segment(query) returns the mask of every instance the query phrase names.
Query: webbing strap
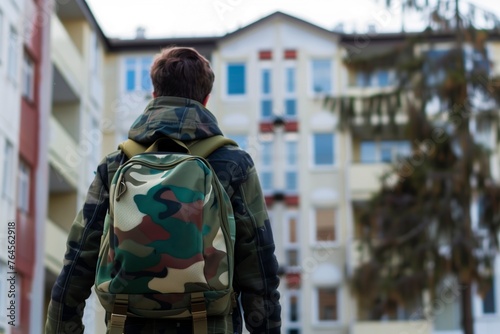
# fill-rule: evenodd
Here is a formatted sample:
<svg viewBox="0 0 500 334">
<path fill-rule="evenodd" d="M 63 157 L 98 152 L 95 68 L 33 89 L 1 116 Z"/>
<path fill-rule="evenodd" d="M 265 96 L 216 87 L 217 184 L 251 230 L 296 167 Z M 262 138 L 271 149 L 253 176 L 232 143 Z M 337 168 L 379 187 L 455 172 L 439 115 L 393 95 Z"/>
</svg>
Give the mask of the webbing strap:
<svg viewBox="0 0 500 334">
<path fill-rule="evenodd" d="M 221 135 L 217 135 L 201 140 L 197 141 L 192 144 L 188 145 L 191 154 L 199 156 L 206 158 L 217 149 L 225 145 L 231 145 L 238 146 L 236 142 L 230 139 L 226 138 Z"/>
<path fill-rule="evenodd" d="M 187 145 L 183 142 L 169 137 L 168 140 L 176 144 L 183 149 L 194 155 L 200 156 L 205 158 L 217 149 L 225 145 L 230 145 L 239 146 L 236 142 L 221 135 L 217 135 L 202 140 L 198 140 Z M 154 152 L 158 150 L 158 145 L 167 138 L 160 138 L 152 145 L 148 147 L 129 139 L 121 143 L 119 147 L 126 155 L 129 158 L 141 153 L 148 152 Z"/>
<path fill-rule="evenodd" d="M 143 153 L 147 150 L 147 147 L 129 139 L 127 139 L 127 140 L 121 143 L 118 148 L 122 150 L 126 155 L 129 159 L 130 158 L 138 154 Z"/>
<path fill-rule="evenodd" d="M 108 323 L 108 334 L 122 334 L 124 330 L 124 327 L 127 315 L 128 305 L 128 295 L 124 294 L 116 294 L 115 300 L 112 313 L 110 319 Z"/>
<path fill-rule="evenodd" d="M 204 295 L 203 292 L 197 292 L 191 294 L 191 312 L 193 320 L 193 334 L 199 334 L 208 332 L 207 315 Z"/>
</svg>

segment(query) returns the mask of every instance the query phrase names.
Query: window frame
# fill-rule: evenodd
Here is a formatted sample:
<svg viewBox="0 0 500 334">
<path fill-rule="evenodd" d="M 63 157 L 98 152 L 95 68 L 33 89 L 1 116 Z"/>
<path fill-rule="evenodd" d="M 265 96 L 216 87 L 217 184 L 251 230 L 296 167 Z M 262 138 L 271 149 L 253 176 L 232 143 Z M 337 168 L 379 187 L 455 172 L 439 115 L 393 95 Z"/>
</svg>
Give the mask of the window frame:
<svg viewBox="0 0 500 334">
<path fill-rule="evenodd" d="M 4 36 L 4 14 L 2 9 L 0 7 L 0 66 L 3 62 L 3 52 L 4 48 L 3 44 Z"/>
<path fill-rule="evenodd" d="M 284 168 L 285 176 L 284 189 L 286 193 L 291 194 L 295 194 L 299 193 L 300 189 L 300 183 L 299 174 L 300 170 L 299 165 L 299 137 L 295 134 L 286 134 L 284 142 L 285 150 L 285 163 Z M 288 188 L 288 177 L 289 173 L 295 173 L 295 189 Z M 293 144 L 295 147 L 295 152 L 289 152 L 289 144 Z M 289 160 L 292 155 L 294 161 Z"/>
<path fill-rule="evenodd" d="M 336 137 L 337 134 L 334 132 L 312 132 L 310 139 L 310 164 L 312 169 L 320 171 L 325 170 L 330 170 L 336 168 L 338 165 L 337 153 L 338 151 L 338 141 Z M 316 135 L 332 135 L 332 146 L 333 152 L 331 152 L 333 161 L 332 163 L 322 164 L 317 164 L 316 157 L 315 153 L 316 153 Z"/>
<path fill-rule="evenodd" d="M 137 73 L 136 69 L 137 67 L 137 58 L 135 57 L 125 57 L 124 62 L 124 69 L 125 77 L 124 84 L 125 82 L 124 88 L 126 93 L 131 93 L 136 91 Z M 133 74 L 133 79 L 129 81 L 129 73 Z M 132 87 L 128 87 L 131 86 L 128 84 L 132 84 Z"/>
<path fill-rule="evenodd" d="M 259 163 L 260 161 L 259 175 L 261 183 L 263 194 L 271 194 L 274 190 L 275 180 L 274 169 L 273 171 L 274 165 L 273 160 L 275 147 L 274 142 L 274 136 L 271 134 L 265 134 L 260 136 L 259 141 Z M 266 150 L 264 144 L 270 146 L 270 152 L 265 152 Z M 270 176 L 270 184 L 267 184 L 266 180 L 266 176 Z M 267 161 L 268 157 L 270 159 L 268 164 Z"/>
<path fill-rule="evenodd" d="M 301 289 L 289 289 L 285 295 L 286 297 L 286 313 L 288 317 L 285 319 L 284 324 L 286 324 L 286 331 L 296 329 L 300 330 L 302 327 L 302 322 L 303 314 L 301 311 L 302 300 Z M 291 320 L 292 310 L 292 297 L 297 297 L 297 312 L 298 320 Z"/>
<path fill-rule="evenodd" d="M 23 67 L 22 86 L 21 84 L 22 90 L 22 95 L 26 100 L 30 102 L 34 102 L 35 96 L 35 63 L 27 53 L 24 53 L 23 62 Z"/>
<path fill-rule="evenodd" d="M 311 226 L 312 230 L 311 235 L 311 240 L 310 240 L 312 247 L 316 248 L 333 247 L 338 247 L 340 244 L 340 226 L 339 222 L 340 214 L 340 210 L 338 205 L 332 205 L 324 206 L 314 206 L 311 208 L 310 221 L 312 222 Z M 318 219 L 317 210 L 325 210 L 330 208 L 333 212 L 334 219 L 332 229 L 333 227 L 334 239 L 332 240 L 318 240 Z"/>
<path fill-rule="evenodd" d="M 30 212 L 31 187 L 32 183 L 31 181 L 32 169 L 28 164 L 21 160 L 18 165 L 18 169 L 17 198 L 17 209 L 24 214 L 29 214 Z"/>
<path fill-rule="evenodd" d="M 361 140 L 359 143 L 359 164 L 388 164 L 397 162 L 400 158 L 409 157 L 412 149 L 410 140 L 398 139 L 392 140 Z M 364 161 L 362 151 L 362 147 L 364 143 L 368 144 L 369 143 L 373 145 L 374 149 L 374 157 L 373 161 Z M 390 161 L 383 161 L 383 150 L 388 149 L 390 153 Z M 406 151 L 408 155 L 404 155 Z"/>
<path fill-rule="evenodd" d="M 297 97 L 297 68 L 295 60 L 287 60 L 285 62 L 283 74 L 284 76 L 284 88 L 283 86 L 284 94 L 284 99 L 283 103 L 284 105 L 283 112 L 283 116 L 287 119 L 294 120 L 298 118 Z M 289 114 L 289 103 L 293 101 L 294 107 L 294 111 L 292 115 Z M 291 87 L 293 89 L 289 89 L 290 87 L 289 78 L 290 70 L 292 74 L 293 80 Z"/>
<path fill-rule="evenodd" d="M 290 271 L 300 270 L 301 266 L 300 258 L 301 254 L 300 244 L 301 240 L 299 228 L 300 228 L 299 218 L 300 218 L 299 212 L 296 210 L 287 210 L 283 221 L 284 223 L 283 229 L 285 234 L 284 243 L 284 253 L 286 268 Z M 288 251 L 297 251 L 297 266 L 290 265 L 288 255 Z M 290 240 L 291 232 L 291 223 L 294 219 L 295 223 L 295 241 Z"/>
<path fill-rule="evenodd" d="M 249 90 L 248 66 L 248 62 L 243 59 L 232 59 L 234 60 L 229 60 L 224 63 L 224 80 L 222 80 L 224 86 L 222 90 L 223 92 L 223 98 L 226 100 L 240 100 L 246 98 L 249 94 L 248 90 Z M 243 93 L 235 94 L 229 94 L 229 67 L 232 65 L 240 65 L 244 67 L 243 76 Z"/>
<path fill-rule="evenodd" d="M 10 202 L 14 200 L 14 182 L 13 182 L 15 174 L 14 175 L 15 161 L 15 156 L 14 147 L 12 143 L 7 139 L 5 139 L 3 149 L 5 158 L 3 166 L 3 176 L 2 193 L 2 197 Z"/>
<path fill-rule="evenodd" d="M 337 326 L 341 324 L 342 314 L 342 309 L 341 305 L 342 301 L 341 295 L 342 291 L 342 288 L 338 286 L 325 287 L 321 286 L 315 286 L 313 294 L 313 303 L 314 325 L 317 327 L 332 327 Z M 335 320 L 321 320 L 320 317 L 319 297 L 320 293 L 320 289 L 332 289 L 336 290 L 336 296 L 337 316 Z"/>
<path fill-rule="evenodd" d="M 19 50 L 18 46 L 19 42 L 19 34 L 14 26 L 11 25 L 9 31 L 8 43 L 7 70 L 7 77 L 13 84 L 17 84 L 18 80 L 18 58 Z"/>
<path fill-rule="evenodd" d="M 153 87 L 150 76 L 150 68 L 154 59 L 148 55 L 141 55 L 139 56 L 125 56 L 124 58 L 123 69 L 122 73 L 124 73 L 124 90 L 125 94 L 137 93 L 138 92 L 151 94 L 153 90 Z M 129 73 L 133 73 L 133 79 L 131 82 L 129 79 Z M 133 87 L 129 87 L 129 83 L 133 82 Z M 148 80 L 148 85 L 145 85 L 145 80 Z"/>
<path fill-rule="evenodd" d="M 310 95 L 313 96 L 333 94 L 334 90 L 334 80 L 335 74 L 333 56 L 327 57 L 314 57 L 310 59 L 309 66 L 309 74 L 310 72 L 308 83 L 308 90 Z M 315 66 L 314 67 L 315 62 L 323 62 L 328 61 L 330 66 L 329 73 L 329 91 L 317 91 L 313 88 L 316 81 L 316 77 Z"/>
<path fill-rule="evenodd" d="M 274 104 L 273 97 L 273 70 L 268 62 L 264 62 L 260 64 L 259 73 L 259 96 L 260 94 L 259 103 L 259 119 L 262 121 L 271 121 L 275 116 Z M 268 81 L 266 84 L 266 72 L 268 75 L 267 79 Z M 268 86 L 268 90 L 266 91 L 266 86 Z"/>
</svg>

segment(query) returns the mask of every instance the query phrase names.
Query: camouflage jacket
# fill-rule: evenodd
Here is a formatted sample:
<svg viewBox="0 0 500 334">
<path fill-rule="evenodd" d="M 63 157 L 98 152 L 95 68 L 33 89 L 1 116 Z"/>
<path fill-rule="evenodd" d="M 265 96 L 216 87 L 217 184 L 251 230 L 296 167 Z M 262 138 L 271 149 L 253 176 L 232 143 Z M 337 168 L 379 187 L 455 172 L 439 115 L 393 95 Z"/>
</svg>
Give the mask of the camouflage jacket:
<svg viewBox="0 0 500 334">
<path fill-rule="evenodd" d="M 279 283 L 277 261 L 274 254 L 275 247 L 266 208 L 254 163 L 248 153 L 236 147 L 224 146 L 207 157 L 232 201 L 236 222 L 235 269 L 233 285 L 240 299 L 241 311 L 239 305 L 231 316 L 221 319 L 209 319 L 210 333 L 242 333 L 242 317 L 247 329 L 252 333 L 280 333 L 281 310 L 277 288 Z M 125 159 L 122 151 L 115 151 L 107 156 L 98 166 L 95 178 L 89 189 L 85 203 L 72 225 L 68 238 L 63 268 L 52 290 L 46 325 L 46 333 L 83 333 L 82 317 L 86 299 L 89 297 L 95 278 L 96 266 L 105 216 L 109 207 L 108 190 L 112 175 Z M 160 97 L 151 101 L 144 112 L 135 122 L 130 129 L 129 138 L 146 145 L 150 145 L 158 138 L 166 136 L 185 141 L 205 138 L 222 133 L 217 124 L 215 116 L 198 102 L 182 98 L 170 97 Z M 191 333 L 191 322 L 184 323 L 161 320 L 146 320 L 128 317 L 124 333 Z"/>
</svg>

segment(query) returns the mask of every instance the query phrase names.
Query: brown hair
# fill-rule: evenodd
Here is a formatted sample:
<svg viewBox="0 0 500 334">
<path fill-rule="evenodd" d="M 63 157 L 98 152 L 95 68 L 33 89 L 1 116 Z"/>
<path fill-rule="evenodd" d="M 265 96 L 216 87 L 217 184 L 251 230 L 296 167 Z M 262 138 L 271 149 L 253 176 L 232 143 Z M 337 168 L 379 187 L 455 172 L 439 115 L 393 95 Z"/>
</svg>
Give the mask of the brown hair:
<svg viewBox="0 0 500 334">
<path fill-rule="evenodd" d="M 162 50 L 156 57 L 151 68 L 151 78 L 156 96 L 171 96 L 182 97 L 192 99 L 202 103 L 211 91 L 213 86 L 214 78 L 214 74 L 210 66 L 209 61 L 193 48 L 183 47 L 170 47 Z"/>
</svg>

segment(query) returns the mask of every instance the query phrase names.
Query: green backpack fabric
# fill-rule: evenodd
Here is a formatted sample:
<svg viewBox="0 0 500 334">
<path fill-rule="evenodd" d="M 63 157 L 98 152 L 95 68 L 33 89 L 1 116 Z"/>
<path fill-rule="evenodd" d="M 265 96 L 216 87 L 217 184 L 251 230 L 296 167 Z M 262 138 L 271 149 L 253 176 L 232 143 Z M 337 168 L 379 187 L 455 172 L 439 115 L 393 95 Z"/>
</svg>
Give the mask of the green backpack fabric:
<svg viewBox="0 0 500 334">
<path fill-rule="evenodd" d="M 108 333 L 122 333 L 126 317 L 131 316 L 154 318 L 193 319 L 193 333 L 207 333 L 207 316 L 218 316 L 230 314 L 235 304 L 232 286 L 235 232 L 235 223 L 231 202 L 215 173 L 205 157 L 219 147 L 236 143 L 221 136 L 216 136 L 187 146 L 182 142 L 165 137 L 148 148 L 129 140 L 119 146 L 130 159 L 118 168 L 112 179 L 109 192 L 110 208 L 105 220 L 96 273 L 95 289 L 102 305 L 112 315 L 108 322 Z"/>
</svg>

